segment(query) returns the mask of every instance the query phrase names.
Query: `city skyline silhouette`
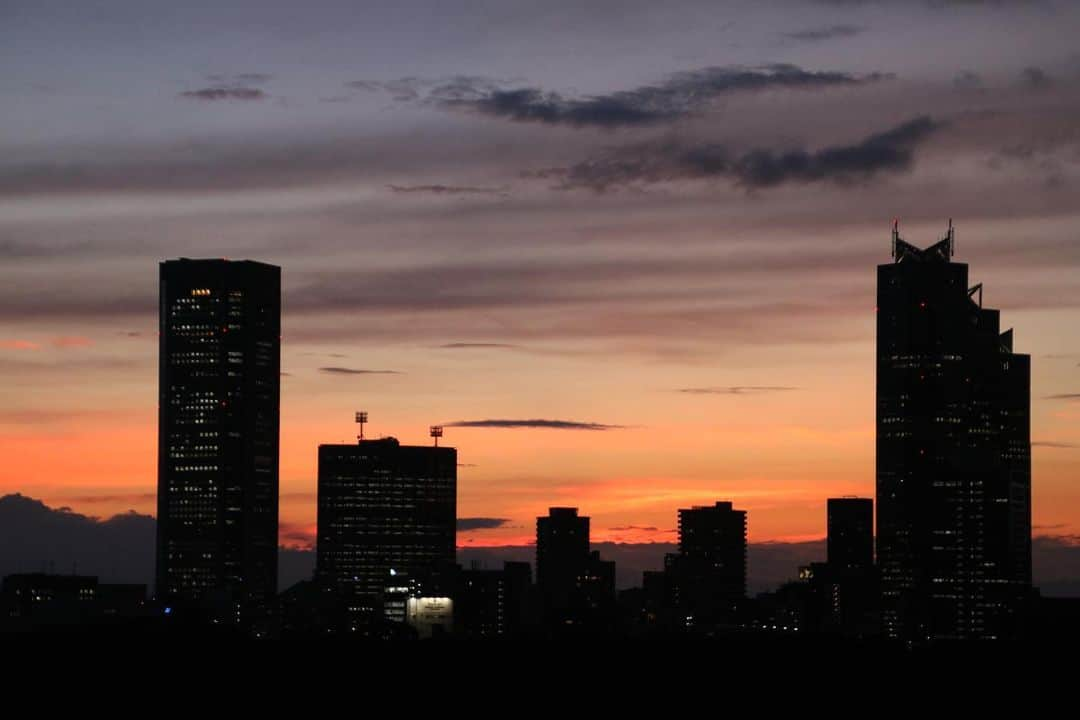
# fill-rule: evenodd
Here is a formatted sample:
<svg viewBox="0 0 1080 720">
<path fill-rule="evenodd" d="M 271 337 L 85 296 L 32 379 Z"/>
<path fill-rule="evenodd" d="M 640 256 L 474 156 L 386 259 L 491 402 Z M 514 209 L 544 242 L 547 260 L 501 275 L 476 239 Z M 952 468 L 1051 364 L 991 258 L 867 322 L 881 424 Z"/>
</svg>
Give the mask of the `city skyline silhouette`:
<svg viewBox="0 0 1080 720">
<path fill-rule="evenodd" d="M 26 3 L 2 26 L 0 149 L 0 502 L 28 540 L 26 561 L 9 553 L 3 571 L 78 575 L 77 569 L 179 599 L 226 593 L 257 609 L 313 563 L 321 538 L 342 544 L 336 561 L 372 575 L 360 595 L 412 607 L 430 632 L 454 592 L 471 587 L 462 611 L 476 627 L 518 626 L 490 615 L 490 597 L 520 590 L 538 518 L 565 507 L 589 518 L 590 551 L 572 554 L 554 615 L 522 600 L 515 613 L 597 629 L 615 612 L 610 595 L 633 589 L 648 624 L 749 622 L 715 574 L 734 556 L 680 550 L 680 512 L 727 502 L 744 514 L 747 557 L 791 557 L 743 579 L 757 619 L 801 613 L 814 628 L 866 632 L 865 598 L 881 590 L 895 606 L 883 615 L 893 638 L 999 636 L 1033 583 L 1067 596 L 1080 580 L 1070 559 L 1080 544 L 1080 343 L 1076 183 L 1080 183 L 1080 77 L 1071 36 L 1080 8 L 1060 0 L 1024 4 L 923 2 L 896 9 L 875 3 L 677 1 L 662 18 L 640 2 L 614 8 L 516 3 L 497 9 L 413 0 L 363 13 L 331 0 L 305 6 L 237 0 L 152 11 L 126 0 L 64 13 Z M 824 556 L 832 499 L 873 498 L 880 577 L 842 569 Z M 454 453 L 452 514 L 397 507 L 401 487 L 426 488 L 425 468 L 434 446 Z M 366 441 L 397 440 L 380 462 L 364 453 L 335 480 L 324 475 L 322 447 L 354 446 L 356 414 Z M 402 560 L 400 584 L 382 589 L 374 548 L 399 558 L 441 557 L 439 570 Z M 316 607 L 329 614 L 325 572 L 284 600 L 292 611 Z M 157 577 L 145 580 L 145 556 L 119 546 L 152 530 Z M 926 313 L 900 322 L 911 293 L 927 295 Z M 937 262 L 971 268 L 935 285 Z M 79 548 L 49 539 L 46 528 L 69 529 Z M 938 346 L 905 336 L 917 319 Z M 933 476 L 930 492 L 911 491 L 911 478 Z M 319 514 L 329 510 L 337 530 L 322 534 Z M 100 587 L 103 596 L 126 602 L 128 590 Z M 95 594 L 93 585 L 66 585 L 62 592 Z M 296 628 L 323 622 L 299 612 Z"/>
</svg>

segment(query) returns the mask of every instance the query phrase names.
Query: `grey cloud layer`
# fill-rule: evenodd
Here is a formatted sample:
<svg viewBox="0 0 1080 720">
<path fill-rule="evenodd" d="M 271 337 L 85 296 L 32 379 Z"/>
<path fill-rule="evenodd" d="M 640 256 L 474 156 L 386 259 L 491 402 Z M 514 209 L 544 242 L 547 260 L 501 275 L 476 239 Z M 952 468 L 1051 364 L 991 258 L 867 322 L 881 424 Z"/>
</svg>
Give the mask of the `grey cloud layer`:
<svg viewBox="0 0 1080 720">
<path fill-rule="evenodd" d="M 503 82 L 481 77 L 462 76 L 435 83 L 411 77 L 388 83 L 357 81 L 348 84 L 357 89 L 388 91 L 399 101 L 420 100 L 444 109 L 462 111 L 519 122 L 576 127 L 613 128 L 651 126 L 672 122 L 703 109 L 722 97 L 736 93 L 777 89 L 822 89 L 827 87 L 856 85 L 879 81 L 888 76 L 877 73 L 862 75 L 831 71 L 810 71 L 791 64 L 772 64 L 752 67 L 737 66 L 709 67 L 675 73 L 660 83 L 612 93 L 575 98 L 534 87 L 507 88 Z"/>
</svg>

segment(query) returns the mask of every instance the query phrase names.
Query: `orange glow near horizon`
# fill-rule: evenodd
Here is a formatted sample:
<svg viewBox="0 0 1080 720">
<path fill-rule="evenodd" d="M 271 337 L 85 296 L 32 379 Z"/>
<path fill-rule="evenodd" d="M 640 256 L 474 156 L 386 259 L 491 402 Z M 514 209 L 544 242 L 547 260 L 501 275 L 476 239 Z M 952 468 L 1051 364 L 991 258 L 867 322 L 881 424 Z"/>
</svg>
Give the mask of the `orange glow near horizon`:
<svg viewBox="0 0 1080 720">
<path fill-rule="evenodd" d="M 502 527 L 458 533 L 459 546 L 531 545 L 537 518 L 553 506 L 573 506 L 592 518 L 592 540 L 629 543 L 674 542 L 678 508 L 729 500 L 748 512 L 748 535 L 753 542 L 801 541 L 825 536 L 825 498 L 846 495 L 873 496 L 872 375 L 864 369 L 871 349 L 861 345 L 848 365 L 805 372 L 799 390 L 748 395 L 699 396 L 670 390 L 700 383 L 699 377 L 673 381 L 666 367 L 641 363 L 614 374 L 576 360 L 553 362 L 574 365 L 582 380 L 562 397 L 547 391 L 550 385 L 522 389 L 520 398 L 501 393 L 464 400 L 441 388 L 415 387 L 415 396 L 396 404 L 392 396 L 406 387 L 372 388 L 375 382 L 399 383 L 402 379 L 348 381 L 367 387 L 362 405 L 372 413 L 367 436 L 394 435 L 407 444 L 429 444 L 428 425 L 468 418 L 521 417 L 513 407 L 525 401 L 537 417 L 573 417 L 623 426 L 605 431 L 447 427 L 444 442 L 459 452 L 459 516 L 504 519 Z M 58 405 L 26 412 L 26 423 L 0 425 L 1 493 L 18 492 L 101 519 L 122 512 L 156 513 L 156 408 L 123 405 L 123 398 L 154 394 L 155 371 L 148 362 L 125 387 L 97 389 L 109 410 L 90 410 L 83 404 L 67 413 Z M 315 532 L 316 450 L 319 443 L 354 442 L 356 431 L 351 419 L 358 402 L 337 391 L 343 381 L 296 367 L 283 379 L 281 451 L 281 543 L 289 547 L 311 547 Z M 1076 534 L 1080 491 L 1072 481 L 1080 468 L 1075 433 L 1078 405 L 1035 400 L 1032 435 L 1059 441 L 1034 450 L 1034 522 L 1037 534 Z M 520 366 L 503 371 L 485 370 L 488 384 L 497 389 Z M 542 357 L 532 372 L 542 378 L 560 369 Z M 621 382 L 649 389 L 635 396 L 618 390 Z"/>
</svg>

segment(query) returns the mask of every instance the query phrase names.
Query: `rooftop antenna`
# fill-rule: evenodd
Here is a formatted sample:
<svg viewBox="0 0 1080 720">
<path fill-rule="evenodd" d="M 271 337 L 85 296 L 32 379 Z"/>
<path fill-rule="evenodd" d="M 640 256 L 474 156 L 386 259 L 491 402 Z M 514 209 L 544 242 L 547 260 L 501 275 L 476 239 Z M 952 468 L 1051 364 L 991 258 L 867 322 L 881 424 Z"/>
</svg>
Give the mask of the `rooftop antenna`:
<svg viewBox="0 0 1080 720">
<path fill-rule="evenodd" d="M 443 426 L 439 425 L 430 426 L 429 434 L 434 440 L 434 446 L 438 447 L 439 438 L 443 436 Z"/>
<path fill-rule="evenodd" d="M 895 260 L 897 253 L 897 243 L 899 239 L 898 218 L 894 217 L 892 231 L 891 235 L 892 243 L 892 255 Z"/>
<path fill-rule="evenodd" d="M 364 426 L 368 421 L 368 413 L 365 411 L 357 411 L 355 414 L 355 422 L 360 426 L 360 433 L 357 437 L 359 441 L 364 441 L 364 431 L 363 433 Z"/>
<path fill-rule="evenodd" d="M 947 236 L 949 241 L 948 245 L 950 258 L 955 255 L 955 233 L 952 218 L 949 218 L 948 223 L 948 229 Z"/>
</svg>

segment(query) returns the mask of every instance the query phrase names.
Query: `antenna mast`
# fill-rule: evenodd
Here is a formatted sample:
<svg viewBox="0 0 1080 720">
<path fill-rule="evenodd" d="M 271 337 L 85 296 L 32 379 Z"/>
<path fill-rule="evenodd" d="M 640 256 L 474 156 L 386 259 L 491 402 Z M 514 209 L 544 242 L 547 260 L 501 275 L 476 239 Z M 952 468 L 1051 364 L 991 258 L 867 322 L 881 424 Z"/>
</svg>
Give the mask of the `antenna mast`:
<svg viewBox="0 0 1080 720">
<path fill-rule="evenodd" d="M 948 230 L 947 235 L 949 242 L 949 253 L 950 257 L 955 256 L 955 233 L 952 218 L 949 218 L 948 223 Z"/>
<path fill-rule="evenodd" d="M 892 256 L 895 260 L 897 256 L 897 245 L 899 238 L 898 222 L 899 222 L 898 218 L 894 218 L 891 236 Z"/>
<path fill-rule="evenodd" d="M 360 426 L 360 432 L 357 438 L 360 442 L 364 440 L 364 426 L 368 421 L 368 413 L 365 411 L 357 411 L 355 414 L 355 422 Z"/>
<path fill-rule="evenodd" d="M 438 447 L 439 438 L 443 436 L 443 426 L 438 425 L 430 426 L 429 434 L 434 440 L 434 446 Z"/>
</svg>

